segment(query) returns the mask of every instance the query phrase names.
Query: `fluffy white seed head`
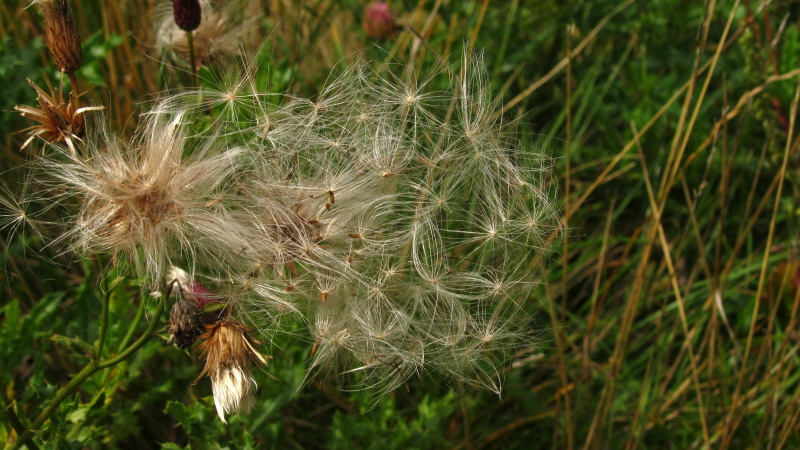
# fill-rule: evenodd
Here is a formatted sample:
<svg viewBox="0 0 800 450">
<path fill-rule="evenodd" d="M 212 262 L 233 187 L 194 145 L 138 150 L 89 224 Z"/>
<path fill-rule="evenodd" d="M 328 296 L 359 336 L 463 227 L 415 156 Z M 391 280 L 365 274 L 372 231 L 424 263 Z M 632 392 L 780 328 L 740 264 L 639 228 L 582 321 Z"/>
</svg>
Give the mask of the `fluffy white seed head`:
<svg viewBox="0 0 800 450">
<path fill-rule="evenodd" d="M 375 389 L 382 394 L 403 385 L 412 375 L 436 374 L 499 392 L 501 367 L 519 342 L 529 336 L 528 298 L 535 283 L 534 262 L 546 253 L 559 229 L 560 217 L 553 201 L 548 158 L 503 135 L 492 121 L 480 59 L 464 66 L 450 91 L 432 92 L 433 77 L 414 82 L 373 74 L 363 63 L 356 63 L 330 82 L 315 99 L 259 92 L 251 76 L 259 68 L 245 59 L 240 70 L 229 70 L 217 89 L 168 95 L 153 105 L 139 135 L 128 143 L 102 132 L 84 161 L 64 152 L 47 166 L 79 206 L 74 229 L 68 235 L 79 249 L 124 255 L 152 280 L 163 275 L 173 260 L 229 298 L 233 315 L 248 323 L 269 341 L 279 332 L 295 333 L 298 320 L 307 323 L 311 357 L 309 377 L 319 373 L 337 376 L 351 389 Z M 222 415 L 244 408 L 255 385 L 246 370 L 228 366 L 213 373 Z"/>
<path fill-rule="evenodd" d="M 215 204 L 216 200 L 227 195 L 244 149 L 220 147 L 213 140 L 204 142 L 191 136 L 191 121 L 182 114 L 148 116 L 143 127 L 131 140 L 123 140 L 102 127 L 87 142 L 86 158 L 74 155 L 57 146 L 43 162 L 46 175 L 63 200 L 78 211 L 76 215 L 66 219 L 70 227 L 64 237 L 81 253 L 109 253 L 117 260 L 129 261 L 138 273 L 150 281 L 161 279 L 173 262 L 193 269 L 197 264 L 235 255 L 243 245 L 238 235 L 246 233 L 231 210 Z"/>
</svg>

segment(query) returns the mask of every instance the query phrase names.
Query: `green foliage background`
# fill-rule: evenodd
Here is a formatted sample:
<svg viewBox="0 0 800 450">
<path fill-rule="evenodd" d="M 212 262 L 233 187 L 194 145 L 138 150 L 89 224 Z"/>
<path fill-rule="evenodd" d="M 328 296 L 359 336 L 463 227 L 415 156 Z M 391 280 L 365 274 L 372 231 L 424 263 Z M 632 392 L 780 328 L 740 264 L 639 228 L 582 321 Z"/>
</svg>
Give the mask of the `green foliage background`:
<svg viewBox="0 0 800 450">
<path fill-rule="evenodd" d="M 234 448 L 796 448 L 800 446 L 800 335 L 797 328 L 800 282 L 798 255 L 798 137 L 795 122 L 800 42 L 800 6 L 795 2 L 716 1 L 392 0 L 399 22 L 412 26 L 426 42 L 415 47 L 410 28 L 379 42 L 366 37 L 360 26 L 366 1 L 357 0 L 250 1 L 262 12 L 267 44 L 261 54 L 260 85 L 313 96 L 337 62 L 362 54 L 376 65 L 391 60 L 398 70 L 435 71 L 439 55 L 454 69 L 471 46 L 484 54 L 493 96 L 509 135 L 515 133 L 528 147 L 552 153 L 568 229 L 563 247 L 544 263 L 543 282 L 528 301 L 541 333 L 505 367 L 503 398 L 426 376 L 378 401 L 369 392 L 343 393 L 325 379 L 302 387 L 311 344 L 287 337 L 264 351 L 275 357 L 269 370 L 280 382 L 258 372 L 259 404 L 251 417 L 233 417 L 227 427 L 216 417 L 209 381 L 196 379 L 202 367 L 197 352 L 180 352 L 164 344 L 165 328 L 125 362 L 96 373 L 63 402 L 35 434 L 38 448 Z M 10 443 L 90 358 L 97 342 L 104 291 L 111 295 L 105 357 L 113 356 L 143 332 L 156 306 L 131 280 L 108 287 L 110 274 L 90 261 L 78 260 L 26 228 L 9 224 L 2 230 L 0 328 L 0 439 Z M 141 103 L 154 93 L 190 83 L 188 75 L 158 60 L 147 39 L 154 2 L 113 2 L 75 0 L 86 61 L 78 77 L 95 88 L 86 99 L 104 105 L 121 130 L 133 132 Z M 18 150 L 25 137 L 12 133 L 31 125 L 12 111 L 15 104 L 35 104 L 35 93 L 25 81 L 59 80 L 42 42 L 42 21 L 36 6 L 25 9 L 27 1 L 13 0 L 0 3 L 0 128 L 3 180 L 10 194 L 21 195 L 28 155 Z M 444 88 L 447 77 L 438 77 L 430 89 Z M 570 64 L 550 73 L 570 52 Z M 711 78 L 701 68 L 708 62 L 715 64 Z"/>
</svg>

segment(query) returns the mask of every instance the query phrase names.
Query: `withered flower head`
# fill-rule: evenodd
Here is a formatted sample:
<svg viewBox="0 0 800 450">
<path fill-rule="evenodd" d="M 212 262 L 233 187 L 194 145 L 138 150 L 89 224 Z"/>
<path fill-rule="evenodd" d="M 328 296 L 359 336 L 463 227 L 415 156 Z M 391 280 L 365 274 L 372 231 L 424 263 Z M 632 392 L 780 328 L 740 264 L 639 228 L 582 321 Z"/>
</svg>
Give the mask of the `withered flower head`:
<svg viewBox="0 0 800 450">
<path fill-rule="evenodd" d="M 45 36 L 45 42 L 53 55 L 57 68 L 64 73 L 72 73 L 79 69 L 82 64 L 81 41 L 76 28 L 70 5 L 69 0 L 41 0 L 37 2 L 41 5 L 45 20 L 46 31 Z"/>
<path fill-rule="evenodd" d="M 183 350 L 191 346 L 194 342 L 203 332 L 203 325 L 200 312 L 196 304 L 192 300 L 187 300 L 181 292 L 179 287 L 179 292 L 175 303 L 170 311 L 169 324 L 170 341 Z"/>
<path fill-rule="evenodd" d="M 40 124 L 20 131 L 28 133 L 29 137 L 22 146 L 23 149 L 37 136 L 51 143 L 62 143 L 67 145 L 73 155 L 77 154 L 75 141 L 80 141 L 85 128 L 84 112 L 94 110 L 102 110 L 103 106 L 77 107 L 77 98 L 72 91 L 66 101 L 60 89 L 56 92 L 53 88 L 48 78 L 44 76 L 50 94 L 28 79 L 29 84 L 39 93 L 37 99 L 39 107 L 35 108 L 24 105 L 15 106 L 15 110 L 19 111 L 24 116 L 32 119 Z"/>
<path fill-rule="evenodd" d="M 173 15 L 175 22 L 179 28 L 185 31 L 192 31 L 198 28 L 201 22 L 201 6 L 199 0 L 173 0 Z"/>
<path fill-rule="evenodd" d="M 266 366 L 268 356 L 261 355 L 255 347 L 261 343 L 251 337 L 247 326 L 231 318 L 225 318 L 212 325 L 206 325 L 207 332 L 199 338 L 206 340 L 198 348 L 202 350 L 202 356 L 206 358 L 206 365 L 200 376 L 207 375 L 211 378 L 213 394 L 217 411 L 221 420 L 226 423 L 225 414 L 248 414 L 255 405 L 256 383 L 252 376 L 251 365 L 260 363 Z"/>
</svg>

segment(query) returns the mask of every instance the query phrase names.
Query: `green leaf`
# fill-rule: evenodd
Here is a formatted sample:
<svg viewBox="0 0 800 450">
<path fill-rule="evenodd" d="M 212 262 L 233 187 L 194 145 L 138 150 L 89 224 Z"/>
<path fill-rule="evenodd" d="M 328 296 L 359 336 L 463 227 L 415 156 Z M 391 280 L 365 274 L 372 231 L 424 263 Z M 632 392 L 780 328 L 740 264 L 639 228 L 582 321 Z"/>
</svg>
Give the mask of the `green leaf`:
<svg viewBox="0 0 800 450">
<path fill-rule="evenodd" d="M 209 303 L 204 307 L 202 312 L 205 313 L 216 311 L 225 308 L 227 305 L 223 303 L 212 302 L 210 303 Z"/>
<path fill-rule="evenodd" d="M 189 435 L 191 435 L 191 426 L 194 421 L 186 406 L 183 403 L 175 401 L 169 401 L 165 407 L 164 412 L 173 416 L 179 424 L 184 427 Z"/>
<path fill-rule="evenodd" d="M 90 357 L 93 355 L 93 347 L 89 344 L 77 337 L 69 338 L 68 337 L 56 334 L 51 337 L 50 340 L 63 347 L 70 349 L 83 356 Z"/>
<path fill-rule="evenodd" d="M 182 448 L 176 444 L 167 442 L 169 443 L 162 443 L 161 446 L 162 450 L 184 450 L 184 448 Z M 187 445 L 186 449 L 190 448 Z"/>
<path fill-rule="evenodd" d="M 21 321 L 20 320 L 21 313 L 18 300 L 14 299 L 3 308 L 5 319 L 4 325 L 5 335 L 11 337 L 16 336 L 20 328 Z"/>
</svg>

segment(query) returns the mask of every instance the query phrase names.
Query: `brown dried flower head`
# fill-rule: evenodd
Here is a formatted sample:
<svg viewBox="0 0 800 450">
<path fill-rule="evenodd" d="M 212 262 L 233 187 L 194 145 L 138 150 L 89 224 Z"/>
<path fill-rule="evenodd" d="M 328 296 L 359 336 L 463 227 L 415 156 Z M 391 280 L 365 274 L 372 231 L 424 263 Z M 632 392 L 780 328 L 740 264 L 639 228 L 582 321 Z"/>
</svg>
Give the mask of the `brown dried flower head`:
<svg viewBox="0 0 800 450">
<path fill-rule="evenodd" d="M 57 68 L 64 73 L 73 73 L 80 68 L 82 64 L 81 41 L 78 34 L 70 6 L 69 0 L 42 0 L 38 1 L 41 6 L 45 19 L 45 42 L 53 55 Z"/>
<path fill-rule="evenodd" d="M 205 325 L 213 323 L 227 314 L 227 310 L 221 302 L 211 292 L 198 282 L 187 272 L 176 266 L 171 266 L 166 279 L 173 280 L 170 294 L 175 294 L 176 299 L 170 313 L 169 322 L 169 344 L 174 344 L 182 350 L 187 348 L 193 344 L 197 338 L 205 332 Z M 207 312 L 205 310 L 210 304 L 212 310 Z"/>
<path fill-rule="evenodd" d="M 29 137 L 22 146 L 23 149 L 37 136 L 51 143 L 61 143 L 67 145 L 73 155 L 77 155 L 76 141 L 80 142 L 85 128 L 85 123 L 83 113 L 94 110 L 102 110 L 103 106 L 78 107 L 77 97 L 72 92 L 66 101 L 61 90 L 55 91 L 46 75 L 45 78 L 49 93 L 38 86 L 29 79 L 29 83 L 37 92 L 38 108 L 22 105 L 15 106 L 15 110 L 19 111 L 24 116 L 32 119 L 39 124 L 19 132 L 28 132 Z"/>
<path fill-rule="evenodd" d="M 175 303 L 170 311 L 169 324 L 170 342 L 173 343 L 182 350 L 187 348 L 192 345 L 195 341 L 203 332 L 203 325 L 200 312 L 197 306 L 194 302 L 185 299 L 179 288 L 179 293 Z"/>
<path fill-rule="evenodd" d="M 225 414 L 248 414 L 255 405 L 255 394 L 258 387 L 252 376 L 251 365 L 260 363 L 266 366 L 268 356 L 264 356 L 257 351 L 256 346 L 262 344 L 250 336 L 249 327 L 231 318 L 225 318 L 212 325 L 206 325 L 207 332 L 199 337 L 206 340 L 198 348 L 202 350 L 202 356 L 206 358 L 206 365 L 200 376 L 207 375 L 211 378 L 213 394 L 217 411 L 221 420 L 226 423 Z"/>
</svg>

